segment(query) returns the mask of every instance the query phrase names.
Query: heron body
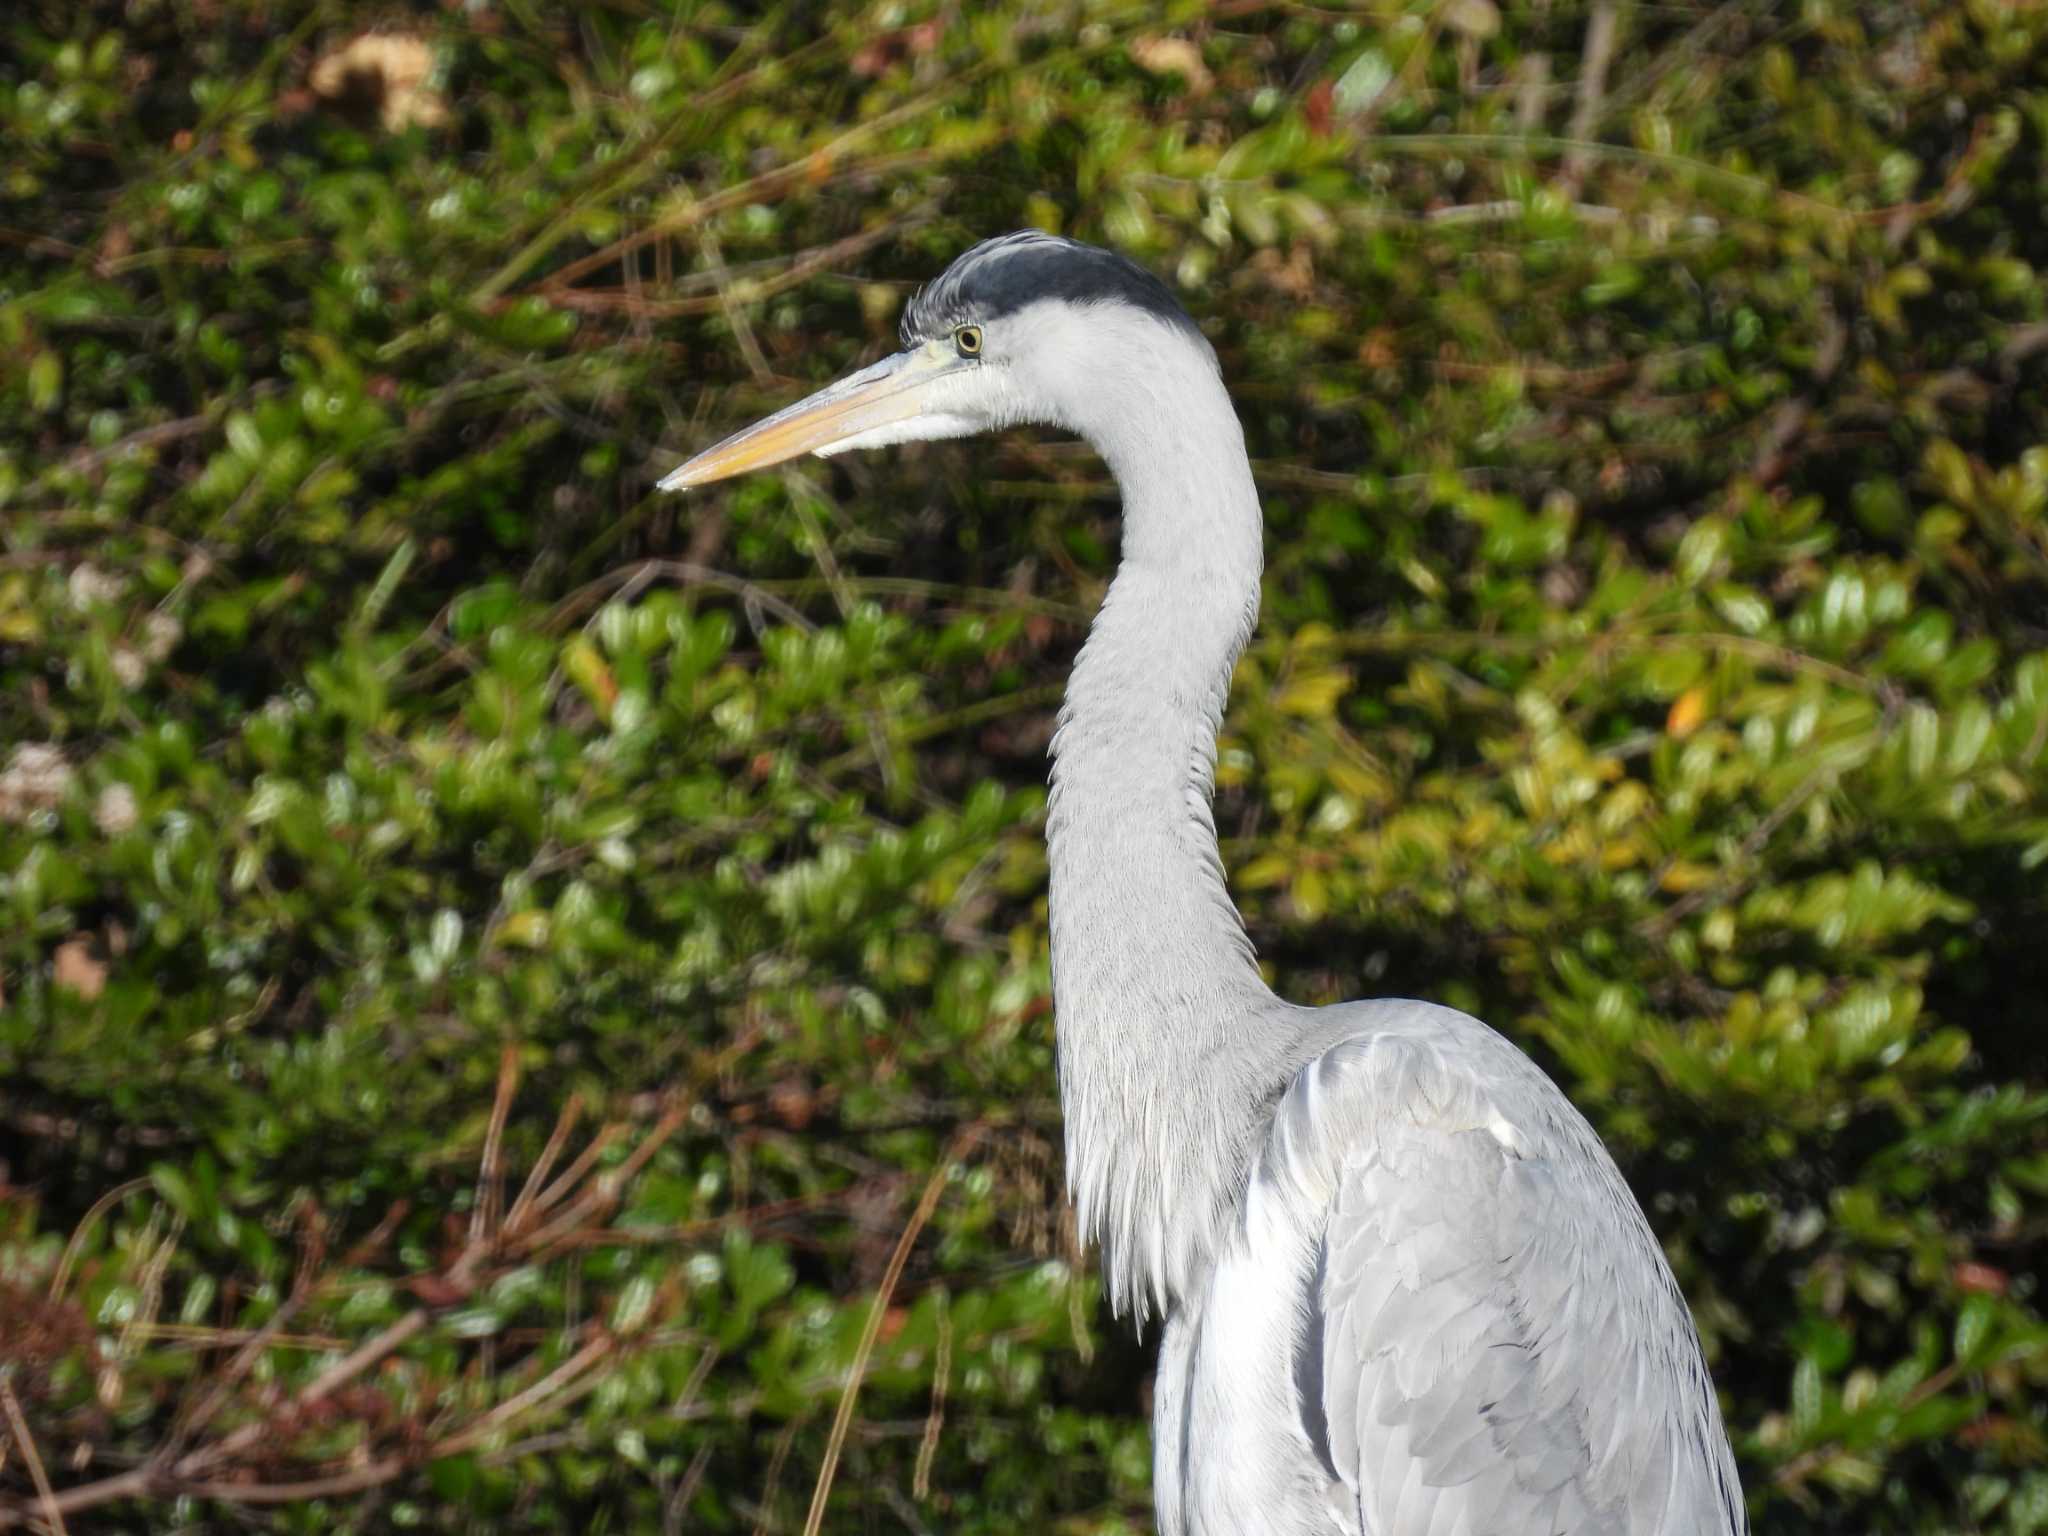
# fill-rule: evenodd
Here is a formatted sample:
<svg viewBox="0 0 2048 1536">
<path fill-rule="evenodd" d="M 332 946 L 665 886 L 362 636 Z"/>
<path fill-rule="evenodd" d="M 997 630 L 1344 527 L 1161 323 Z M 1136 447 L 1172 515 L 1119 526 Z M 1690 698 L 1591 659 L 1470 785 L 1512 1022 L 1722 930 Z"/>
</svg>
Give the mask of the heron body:
<svg viewBox="0 0 2048 1536">
<path fill-rule="evenodd" d="M 1155 1497 L 1162 1536 L 1728 1536 L 1748 1530 L 1735 1469 L 1691 1316 L 1639 1207 L 1592 1128 L 1526 1056 L 1476 1019 L 1419 1001 L 1292 1006 L 1265 986 L 1226 886 L 1211 810 L 1216 737 L 1234 664 L 1257 618 L 1263 527 L 1241 431 L 1209 345 L 1162 283 L 1119 255 L 1028 231 L 976 246 L 910 303 L 901 352 L 709 449 L 662 482 L 680 489 L 795 456 L 1045 423 L 1083 435 L 1105 459 L 1124 496 L 1122 560 L 1073 670 L 1056 737 L 1047 827 L 1054 1006 L 1070 1188 L 1119 1313 L 1164 1319 L 1155 1401 Z"/>
</svg>

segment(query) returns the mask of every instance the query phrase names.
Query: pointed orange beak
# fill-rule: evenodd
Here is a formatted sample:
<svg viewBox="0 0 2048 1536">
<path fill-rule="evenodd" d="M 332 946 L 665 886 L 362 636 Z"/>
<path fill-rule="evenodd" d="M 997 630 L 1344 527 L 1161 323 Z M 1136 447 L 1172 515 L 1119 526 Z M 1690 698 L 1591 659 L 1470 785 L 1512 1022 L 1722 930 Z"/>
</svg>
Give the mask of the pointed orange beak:
<svg viewBox="0 0 2048 1536">
<path fill-rule="evenodd" d="M 887 357 L 746 428 L 692 458 L 657 482 L 659 491 L 678 491 L 779 464 L 806 453 L 827 456 L 852 448 L 928 438 L 955 436 L 975 426 L 934 406 L 932 385 L 963 367 L 961 360 L 935 347 L 926 346 Z"/>
</svg>

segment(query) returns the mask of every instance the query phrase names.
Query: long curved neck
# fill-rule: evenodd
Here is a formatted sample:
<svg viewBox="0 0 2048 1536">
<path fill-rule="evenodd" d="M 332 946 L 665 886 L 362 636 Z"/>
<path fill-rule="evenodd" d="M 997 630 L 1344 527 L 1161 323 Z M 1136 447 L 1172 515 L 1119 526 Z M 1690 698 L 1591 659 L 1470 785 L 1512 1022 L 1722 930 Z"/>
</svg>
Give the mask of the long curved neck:
<svg viewBox="0 0 2048 1536">
<path fill-rule="evenodd" d="M 1262 523 L 1238 422 L 1207 355 L 1147 370 L 1083 428 L 1114 472 L 1125 497 L 1122 561 L 1072 673 L 1056 739 L 1048 824 L 1052 975 L 1070 1184 L 1085 1231 L 1103 1246 L 1113 1305 L 1143 1314 L 1185 1293 L 1210 1234 L 1236 1203 L 1268 1082 L 1285 1047 L 1271 1026 L 1274 1006 L 1226 888 L 1211 809 L 1216 736 L 1234 664 L 1257 616 Z M 1170 380 L 1158 393 L 1143 381 Z"/>
</svg>

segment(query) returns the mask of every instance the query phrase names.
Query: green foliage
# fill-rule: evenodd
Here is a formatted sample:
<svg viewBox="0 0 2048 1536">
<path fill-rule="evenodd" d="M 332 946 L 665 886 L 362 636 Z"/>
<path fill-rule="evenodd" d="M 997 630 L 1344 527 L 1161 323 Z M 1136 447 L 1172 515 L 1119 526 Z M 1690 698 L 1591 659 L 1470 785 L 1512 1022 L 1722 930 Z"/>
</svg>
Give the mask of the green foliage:
<svg viewBox="0 0 2048 1536">
<path fill-rule="evenodd" d="M 1685 6 L 1390 0 L 1349 15 L 1279 6 L 728 7 L 691 1 L 380 12 L 377 42 L 334 0 L 32 4 L 0 29 L 0 1369 L 60 1490 L 149 1468 L 73 1520 L 181 1529 L 221 1499 L 276 1529 L 799 1530 L 850 1372 L 865 1373 L 825 1529 L 1138 1531 L 1149 1523 L 1143 1357 L 1109 1318 L 1060 1206 L 1040 840 L 1042 756 L 1061 676 L 1115 558 L 1114 497 L 1086 451 L 1025 436 L 797 467 L 677 502 L 650 489 L 680 453 L 886 345 L 907 291 L 973 239 L 1031 222 L 1118 244 L 1172 279 L 1213 338 L 1244 415 L 1271 526 L 1265 614 L 1225 726 L 1218 811 L 1237 890 L 1276 986 L 1301 1001 L 1412 993 L 1472 1008 L 1537 1053 L 1622 1157 L 1701 1320 L 1759 1529 L 2026 1534 L 2048 1528 L 2048 1331 L 2038 1295 L 2048 1190 L 2040 999 L 2048 992 L 2048 226 L 2048 11 L 1996 2 Z M 7 1455 L 0 1524 L 33 1488 L 27 1457 Z M 544 1213 L 519 1203 L 536 1164 L 564 1182 Z M 366 1344 L 384 1351 L 330 1391 L 313 1385 Z"/>
</svg>

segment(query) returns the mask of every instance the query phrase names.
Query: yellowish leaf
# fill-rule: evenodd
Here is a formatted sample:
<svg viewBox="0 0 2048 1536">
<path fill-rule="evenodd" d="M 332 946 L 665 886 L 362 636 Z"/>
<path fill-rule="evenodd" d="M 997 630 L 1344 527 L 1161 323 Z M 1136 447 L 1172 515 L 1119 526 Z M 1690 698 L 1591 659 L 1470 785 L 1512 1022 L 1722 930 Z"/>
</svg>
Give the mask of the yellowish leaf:
<svg viewBox="0 0 2048 1536">
<path fill-rule="evenodd" d="M 544 912 L 532 909 L 511 914 L 497 926 L 494 935 L 495 943 L 502 945 L 514 945 L 525 948 L 540 948 L 546 944 L 549 931 L 549 916 Z"/>
<path fill-rule="evenodd" d="M 1347 669 L 1329 668 L 1296 673 L 1274 698 L 1275 707 L 1285 713 L 1304 718 L 1321 719 L 1332 715 L 1337 701 L 1350 687 L 1351 677 Z"/>
<path fill-rule="evenodd" d="M 1236 883 L 1243 889 L 1262 889 L 1277 886 L 1285 882 L 1293 870 L 1294 861 L 1281 854 L 1273 853 L 1264 855 L 1251 861 L 1238 872 Z"/>
<path fill-rule="evenodd" d="M 1719 877 L 1719 872 L 1715 867 L 1690 861 L 1677 861 L 1664 871 L 1660 881 L 1661 888 L 1667 892 L 1682 893 L 1705 888 L 1714 884 Z"/>
<path fill-rule="evenodd" d="M 619 690 L 610 668 L 595 646 L 586 638 L 579 636 L 564 647 L 563 666 L 566 673 L 591 702 L 601 719 L 609 723 Z"/>
<path fill-rule="evenodd" d="M 1291 901 L 1297 915 L 1306 921 L 1316 921 L 1324 915 L 1328 908 L 1328 890 L 1326 881 L 1318 869 L 1304 869 L 1297 877 L 1291 891 Z"/>
<path fill-rule="evenodd" d="M 1693 733 L 1705 721 L 1709 696 L 1705 687 L 1695 686 L 1684 691 L 1673 701 L 1667 714 L 1666 733 L 1676 739 L 1683 739 Z"/>
</svg>

